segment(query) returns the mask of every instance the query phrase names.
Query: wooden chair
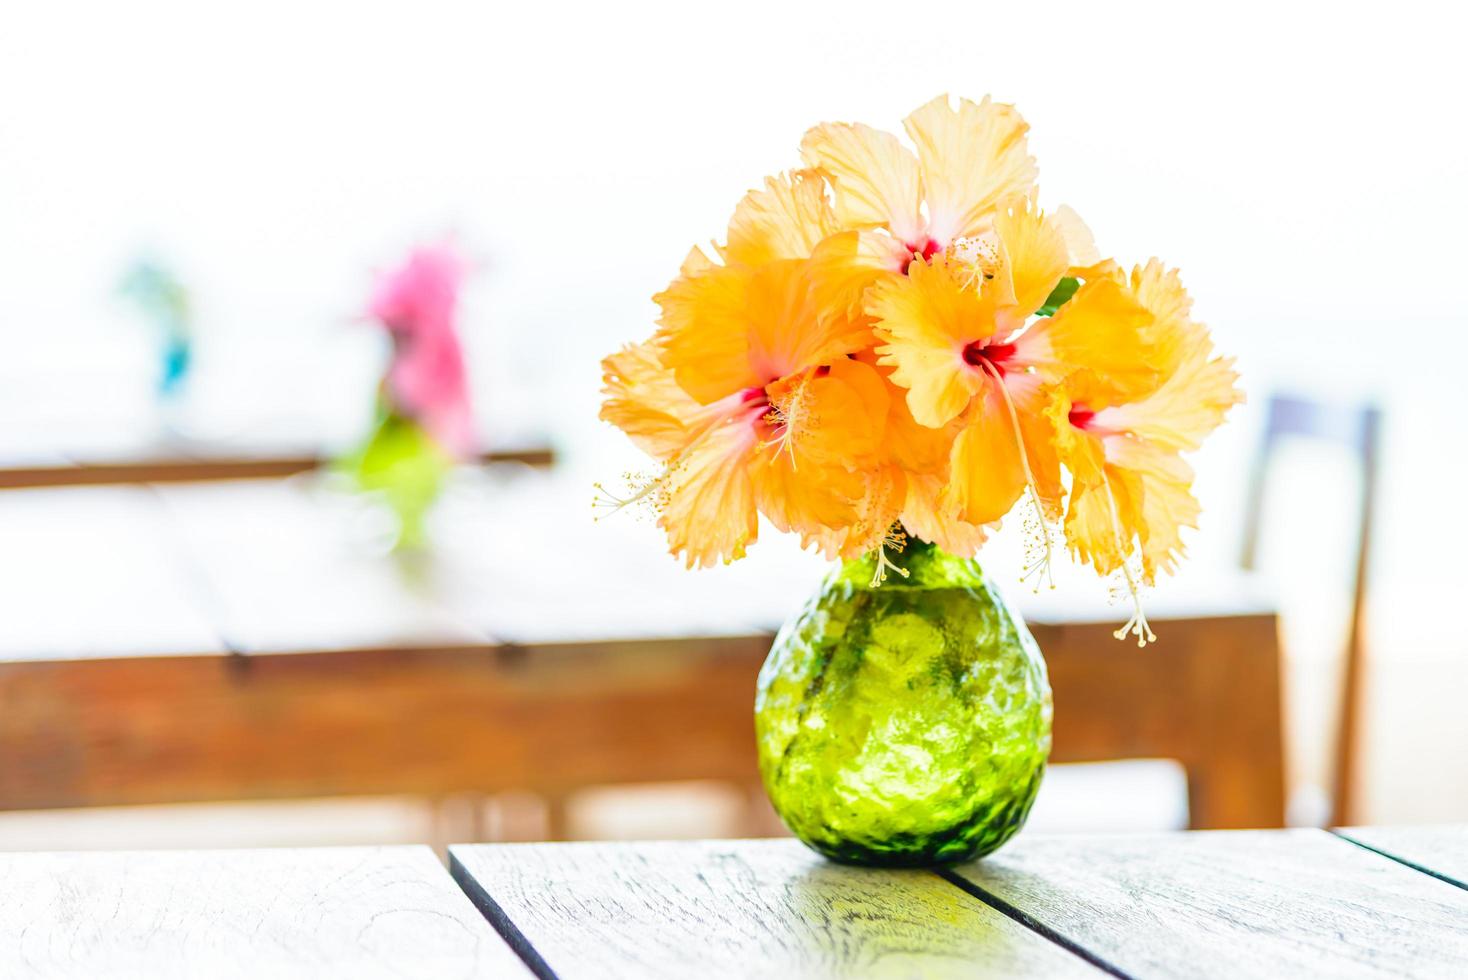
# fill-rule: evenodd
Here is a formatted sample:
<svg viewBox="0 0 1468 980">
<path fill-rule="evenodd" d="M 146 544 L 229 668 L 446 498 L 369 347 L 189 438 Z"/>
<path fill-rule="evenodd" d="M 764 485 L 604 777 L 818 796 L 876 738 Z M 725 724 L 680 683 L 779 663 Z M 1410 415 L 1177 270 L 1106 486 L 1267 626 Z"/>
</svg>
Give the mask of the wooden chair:
<svg viewBox="0 0 1468 980">
<path fill-rule="evenodd" d="M 1256 569 L 1263 507 L 1274 453 L 1281 438 L 1297 437 L 1339 444 L 1352 451 L 1359 465 L 1362 483 L 1352 584 L 1352 603 L 1344 661 L 1344 674 L 1334 750 L 1334 782 L 1329 820 L 1333 827 L 1353 824 L 1356 788 L 1356 763 L 1365 658 L 1363 624 L 1368 585 L 1369 549 L 1377 491 L 1381 411 L 1372 404 L 1332 405 L 1278 394 L 1270 399 L 1264 431 L 1253 465 L 1248 492 L 1240 564 L 1246 570 Z"/>
</svg>

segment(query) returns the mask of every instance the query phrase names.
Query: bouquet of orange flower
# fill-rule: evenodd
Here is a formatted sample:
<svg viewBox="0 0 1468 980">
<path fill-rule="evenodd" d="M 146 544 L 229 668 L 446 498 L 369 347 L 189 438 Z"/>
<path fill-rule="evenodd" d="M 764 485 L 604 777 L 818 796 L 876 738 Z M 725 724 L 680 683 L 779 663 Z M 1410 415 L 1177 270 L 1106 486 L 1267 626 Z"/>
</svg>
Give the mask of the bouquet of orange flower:
<svg viewBox="0 0 1468 980">
<path fill-rule="evenodd" d="M 1128 270 L 1100 255 L 1083 221 L 1068 207 L 1041 210 L 1025 121 L 1011 105 L 940 97 L 919 108 L 903 122 L 912 148 L 890 133 L 859 124 L 825 123 L 808 131 L 800 146 L 803 167 L 771 178 L 738 202 L 722 245 L 692 250 L 672 284 L 655 298 L 662 312 L 654 337 L 606 358 L 603 417 L 661 463 L 658 472 L 604 503 L 652 502 L 673 552 L 693 567 L 738 559 L 757 537 L 759 515 L 834 558 L 877 552 L 876 575 L 903 571 L 888 555 L 913 535 L 957 556 L 973 556 L 997 522 L 1021 507 L 1032 525 L 1033 551 L 1025 577 L 1044 578 L 1059 541 L 1103 576 L 1120 576 L 1136 607 L 1118 636 L 1153 639 L 1137 595 L 1182 556 L 1181 527 L 1195 525 L 1198 509 L 1184 452 L 1195 449 L 1241 398 L 1231 360 L 1216 355 L 1206 327 L 1190 318 L 1191 301 L 1176 272 L 1154 259 Z"/>
</svg>

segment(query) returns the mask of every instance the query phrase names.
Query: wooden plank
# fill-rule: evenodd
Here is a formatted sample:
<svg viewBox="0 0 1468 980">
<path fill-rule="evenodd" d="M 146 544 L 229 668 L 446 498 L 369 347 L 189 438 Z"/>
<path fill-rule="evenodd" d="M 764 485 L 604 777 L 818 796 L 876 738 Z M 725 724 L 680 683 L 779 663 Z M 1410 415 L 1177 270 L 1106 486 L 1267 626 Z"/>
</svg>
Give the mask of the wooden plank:
<svg viewBox="0 0 1468 980">
<path fill-rule="evenodd" d="M 451 847 L 451 870 L 482 911 L 521 948 L 529 948 L 561 980 L 592 978 L 783 977 L 1078 977 L 1103 975 L 1095 968 L 926 871 L 882 871 L 834 865 L 790 840 L 643 844 L 475 845 Z"/>
<path fill-rule="evenodd" d="M 313 453 L 301 453 L 263 447 L 254 453 L 214 451 L 201 455 L 186 453 L 163 453 L 135 458 L 38 461 L 10 460 L 0 467 L 0 489 L 143 483 L 151 484 L 280 478 L 314 471 L 329 465 L 331 461 Z M 485 452 L 477 459 L 480 464 L 513 463 L 538 467 L 552 466 L 556 457 L 550 448 L 527 447 Z"/>
<path fill-rule="evenodd" d="M 1448 825 L 1372 827 L 1354 827 L 1337 830 L 1339 835 L 1464 888 L 1468 888 L 1468 824 Z"/>
<path fill-rule="evenodd" d="M 368 650 L 240 656 L 140 658 L 0 664 L 0 809 L 395 793 L 420 795 L 525 789 L 552 795 L 589 785 L 713 778 L 753 786 L 757 781 L 751 702 L 754 678 L 770 638 L 618 643 L 525 649 L 480 647 Z"/>
<path fill-rule="evenodd" d="M 1128 837 L 1021 838 L 993 856 L 946 872 L 1134 977 L 1375 977 L 1398 976 L 1460 978 L 1468 974 L 1468 894 L 1319 830 L 1264 832 L 1226 831 Z"/>
<path fill-rule="evenodd" d="M 500 978 L 530 976 L 521 961 L 481 918 L 425 847 L 229 851 L 25 853 L 0 855 L 0 950 L 0 974 L 8 978 L 57 977 L 193 978 L 316 977 L 366 978 L 414 976 Z"/>
</svg>

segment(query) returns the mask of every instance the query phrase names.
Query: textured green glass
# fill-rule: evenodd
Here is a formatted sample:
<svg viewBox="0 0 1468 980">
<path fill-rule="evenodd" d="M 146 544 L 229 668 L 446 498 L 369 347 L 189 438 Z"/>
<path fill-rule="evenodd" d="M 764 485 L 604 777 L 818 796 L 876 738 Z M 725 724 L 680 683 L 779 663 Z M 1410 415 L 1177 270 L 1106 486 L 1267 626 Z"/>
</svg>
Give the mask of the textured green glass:
<svg viewBox="0 0 1468 980">
<path fill-rule="evenodd" d="M 1017 613 L 1008 606 L 974 561 L 955 558 L 928 544 L 914 541 L 895 561 L 910 574 L 872 585 L 875 557 L 852 560 L 832 572 L 816 596 L 781 631 L 760 674 L 756 704 L 759 762 L 769 798 L 791 831 L 810 847 L 835 860 L 871 865 L 914 866 L 963 860 L 994 851 L 1022 826 L 1038 790 L 1051 742 L 1051 694 L 1039 649 Z"/>
</svg>

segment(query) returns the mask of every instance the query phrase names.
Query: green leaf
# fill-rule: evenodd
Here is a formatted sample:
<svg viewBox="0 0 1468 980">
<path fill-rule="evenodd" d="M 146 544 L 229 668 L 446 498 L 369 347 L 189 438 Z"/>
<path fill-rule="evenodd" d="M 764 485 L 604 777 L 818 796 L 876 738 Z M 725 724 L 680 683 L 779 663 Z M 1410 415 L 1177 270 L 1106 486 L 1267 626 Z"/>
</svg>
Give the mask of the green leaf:
<svg viewBox="0 0 1468 980">
<path fill-rule="evenodd" d="M 1070 300 L 1080 286 L 1080 281 L 1073 277 L 1065 277 L 1060 280 L 1044 303 L 1035 313 L 1040 316 L 1050 316 L 1055 314 L 1064 304 Z"/>
</svg>

